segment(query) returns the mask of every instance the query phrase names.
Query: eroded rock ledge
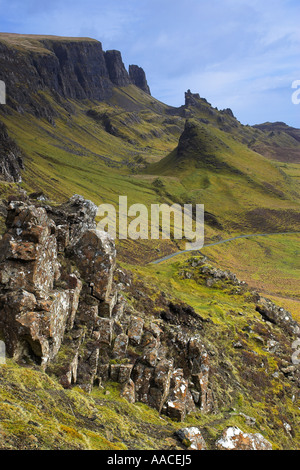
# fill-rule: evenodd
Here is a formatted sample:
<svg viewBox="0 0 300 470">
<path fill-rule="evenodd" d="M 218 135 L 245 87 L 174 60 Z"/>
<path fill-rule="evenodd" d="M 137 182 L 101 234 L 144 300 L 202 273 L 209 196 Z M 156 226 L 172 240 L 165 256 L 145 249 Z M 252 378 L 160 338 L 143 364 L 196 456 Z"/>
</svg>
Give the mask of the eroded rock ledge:
<svg viewBox="0 0 300 470">
<path fill-rule="evenodd" d="M 182 421 L 188 413 L 199 410 L 205 413 L 213 412 L 217 406 L 210 384 L 210 364 L 209 357 L 198 331 L 202 330 L 201 319 L 186 310 L 186 322 L 192 321 L 194 334 L 183 330 L 181 326 L 136 311 L 127 304 L 122 294 L 120 279 L 123 275 L 123 283 L 131 282 L 119 269 L 116 283 L 116 250 L 114 242 L 107 233 L 96 230 L 95 223 L 96 205 L 75 194 L 67 203 L 57 207 L 48 206 L 45 202 L 35 200 L 11 201 L 7 208 L 7 230 L 0 242 L 0 333 L 6 344 L 7 353 L 20 363 L 37 365 L 50 374 L 56 375 L 63 386 L 68 388 L 75 384 L 89 392 L 94 385 L 110 380 L 121 383 L 123 396 L 130 402 L 140 401 L 177 420 Z M 176 305 L 169 311 L 176 316 Z"/>
</svg>

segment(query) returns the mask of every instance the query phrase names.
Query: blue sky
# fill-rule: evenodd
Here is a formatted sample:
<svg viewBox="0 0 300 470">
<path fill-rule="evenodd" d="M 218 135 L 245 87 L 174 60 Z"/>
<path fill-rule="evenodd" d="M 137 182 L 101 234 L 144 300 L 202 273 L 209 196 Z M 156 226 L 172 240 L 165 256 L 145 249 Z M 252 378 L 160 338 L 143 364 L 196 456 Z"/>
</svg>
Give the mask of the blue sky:
<svg viewBox="0 0 300 470">
<path fill-rule="evenodd" d="M 101 0 L 53 0 L 46 2 L 39 0 L 0 0 L 0 31 L 7 32 L 91 37 L 101 41 L 104 49 L 117 49 L 121 51 L 125 65 L 138 64 L 144 68 L 153 96 L 170 105 L 179 106 L 184 103 L 184 93 L 189 87 L 220 109 L 230 107 L 238 119 L 245 124 L 253 124 L 269 121 L 283 121 L 295 127 L 300 127 L 300 105 L 292 104 L 292 82 L 300 79 L 300 0 Z"/>
</svg>

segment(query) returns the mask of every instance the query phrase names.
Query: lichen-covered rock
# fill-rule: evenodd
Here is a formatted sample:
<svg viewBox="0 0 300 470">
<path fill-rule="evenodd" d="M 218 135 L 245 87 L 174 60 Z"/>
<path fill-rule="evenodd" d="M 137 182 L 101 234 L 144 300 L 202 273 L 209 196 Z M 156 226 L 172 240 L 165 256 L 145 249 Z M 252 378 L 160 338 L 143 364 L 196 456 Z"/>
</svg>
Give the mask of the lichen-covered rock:
<svg viewBox="0 0 300 470">
<path fill-rule="evenodd" d="M 254 434 L 245 433 L 241 431 L 238 427 L 229 427 L 223 431 L 222 437 L 216 441 L 216 449 L 219 450 L 263 450 L 267 451 L 272 450 L 272 446 L 262 435 L 258 433 Z"/>
<path fill-rule="evenodd" d="M 140 67 L 136 65 L 129 65 L 129 75 L 132 82 L 146 93 L 150 95 L 150 89 L 147 82 L 145 71 Z"/>
<path fill-rule="evenodd" d="M 166 313 L 170 312 L 170 320 L 165 323 L 163 317 L 150 317 L 126 303 L 125 298 L 118 290 L 119 271 L 115 279 L 116 253 L 114 241 L 108 234 L 95 229 L 96 205 L 75 194 L 70 200 L 58 207 L 51 207 L 43 200 L 11 201 L 7 211 L 7 231 L 0 242 L 0 332 L 5 341 L 8 354 L 21 361 L 32 361 L 57 376 L 62 386 L 69 389 L 74 383 L 89 393 L 95 383 L 102 384 L 109 380 L 122 384 L 122 396 L 132 403 L 139 401 L 152 407 L 174 419 L 182 421 L 188 413 L 198 410 L 205 412 L 212 411 L 209 381 L 210 367 L 206 350 L 198 336 L 190 336 L 191 327 L 202 329 L 201 321 L 193 309 L 169 302 Z M 122 289 L 132 284 L 123 277 Z"/>
<path fill-rule="evenodd" d="M 167 400 L 166 405 L 166 414 L 171 418 L 177 421 L 183 421 L 188 413 L 195 412 L 196 408 L 190 390 L 189 392 L 188 381 L 184 378 L 183 369 L 176 369 L 173 373 L 170 386 L 171 392 Z"/>
<path fill-rule="evenodd" d="M 256 309 L 263 317 L 266 320 L 272 323 L 277 325 L 290 334 L 295 335 L 300 335 L 300 328 L 298 323 L 293 319 L 291 314 L 283 308 L 277 306 L 269 300 L 262 297 L 260 297 L 258 303 L 257 301 Z"/>
<path fill-rule="evenodd" d="M 112 364 L 110 367 L 110 379 L 115 382 L 122 383 L 120 384 L 128 383 L 130 379 L 131 373 L 133 366 L 132 364 Z"/>
<path fill-rule="evenodd" d="M 116 251 L 114 241 L 108 233 L 99 230 L 89 229 L 82 236 L 74 247 L 73 250 L 73 256 L 75 261 L 82 276 L 89 285 L 91 289 L 91 294 L 100 300 L 108 300 L 112 289 L 113 274 L 116 263 Z"/>
<path fill-rule="evenodd" d="M 97 211 L 97 206 L 91 201 L 86 199 L 81 196 L 76 194 L 63 204 L 57 207 L 53 207 L 47 206 L 46 209 L 50 218 L 54 221 L 57 227 L 57 240 L 60 252 L 75 245 L 86 231 L 90 229 L 95 229 L 96 227 L 95 219 Z"/>
<path fill-rule="evenodd" d="M 109 345 L 111 345 L 113 332 L 113 326 L 114 320 L 109 319 L 105 318 L 98 318 L 96 322 L 97 327 L 97 331 L 99 332 L 98 338 L 97 338 L 100 343 L 105 343 Z"/>
<path fill-rule="evenodd" d="M 47 216 L 45 209 L 28 205 L 22 202 L 11 202 L 8 208 L 7 224 L 8 230 L 1 239 L 0 245 L 1 249 L 0 254 L 0 283 L 10 289 L 24 289 L 31 292 L 38 290 L 47 292 L 53 288 L 55 277 L 59 275 L 57 259 L 57 245 L 55 235 L 55 225 Z"/>
<path fill-rule="evenodd" d="M 128 330 L 127 335 L 128 333 L 129 341 L 134 345 L 139 345 L 141 341 L 142 335 L 143 334 L 144 320 L 140 317 L 132 316 Z"/>
<path fill-rule="evenodd" d="M 135 403 L 135 385 L 133 381 L 133 380 L 130 379 L 127 383 L 124 384 L 121 394 L 122 397 L 126 399 L 129 403 Z"/>
<path fill-rule="evenodd" d="M 120 52 L 116 50 L 109 50 L 105 52 L 105 59 L 108 72 L 110 80 L 112 81 L 114 85 L 119 86 L 125 86 L 130 84 L 131 80 L 122 60 L 122 57 Z"/>
<path fill-rule="evenodd" d="M 165 402 L 169 394 L 170 388 L 171 379 L 173 371 L 173 360 L 164 359 L 159 361 L 155 368 L 153 376 L 153 381 L 149 390 L 149 404 L 160 412 L 161 412 Z"/>
<path fill-rule="evenodd" d="M 178 430 L 175 434 L 185 446 L 189 450 L 207 450 L 206 442 L 205 441 L 198 427 L 190 427 L 188 428 L 183 428 Z"/>
</svg>

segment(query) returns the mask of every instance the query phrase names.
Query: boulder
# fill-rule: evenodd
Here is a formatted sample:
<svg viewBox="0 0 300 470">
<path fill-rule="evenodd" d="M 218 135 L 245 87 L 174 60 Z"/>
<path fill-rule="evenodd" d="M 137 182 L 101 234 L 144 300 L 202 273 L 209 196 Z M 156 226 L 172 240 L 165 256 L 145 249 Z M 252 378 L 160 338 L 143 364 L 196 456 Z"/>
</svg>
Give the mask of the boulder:
<svg viewBox="0 0 300 470">
<path fill-rule="evenodd" d="M 229 427 L 223 431 L 222 437 L 216 441 L 216 446 L 217 450 L 272 450 L 272 446 L 262 435 L 258 433 L 254 434 L 245 433 L 238 428 L 239 427 L 233 426 L 235 427 Z"/>
<path fill-rule="evenodd" d="M 204 439 L 198 427 L 190 427 L 188 428 L 183 428 L 178 430 L 175 434 L 188 450 L 207 450 L 207 447 Z"/>
</svg>

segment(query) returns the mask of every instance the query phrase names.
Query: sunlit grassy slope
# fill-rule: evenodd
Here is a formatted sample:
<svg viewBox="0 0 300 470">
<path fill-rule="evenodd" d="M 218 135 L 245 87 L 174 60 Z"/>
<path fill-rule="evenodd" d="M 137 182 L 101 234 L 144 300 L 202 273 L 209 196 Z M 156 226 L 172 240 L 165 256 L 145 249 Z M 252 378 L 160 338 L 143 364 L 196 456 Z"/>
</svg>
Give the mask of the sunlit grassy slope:
<svg viewBox="0 0 300 470">
<path fill-rule="evenodd" d="M 188 198 L 194 203 L 204 203 L 207 211 L 214 214 L 227 232 L 235 233 L 240 232 L 246 233 L 276 231 L 287 231 L 300 227 L 299 210 L 299 194 L 297 184 L 292 178 L 282 171 L 278 164 L 265 158 L 239 142 L 230 134 L 208 124 L 200 124 L 195 120 L 190 120 L 185 130 L 178 147 L 160 162 L 151 165 L 145 170 L 149 174 L 159 174 L 169 192 L 173 186 L 173 192 L 179 199 Z"/>
</svg>

